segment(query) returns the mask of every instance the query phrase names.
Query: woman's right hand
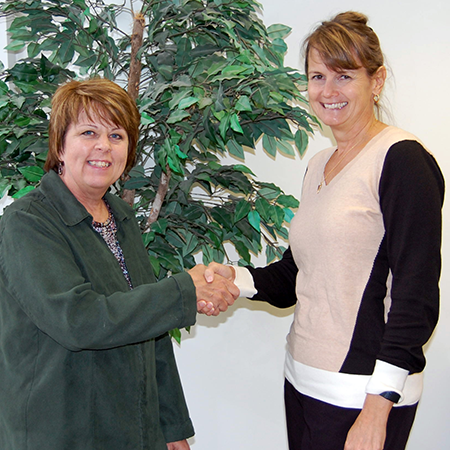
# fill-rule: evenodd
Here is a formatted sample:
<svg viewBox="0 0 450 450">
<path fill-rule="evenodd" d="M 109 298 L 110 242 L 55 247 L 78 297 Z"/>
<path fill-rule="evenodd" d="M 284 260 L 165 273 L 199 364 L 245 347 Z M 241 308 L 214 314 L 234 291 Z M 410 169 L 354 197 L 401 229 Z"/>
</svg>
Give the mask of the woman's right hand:
<svg viewBox="0 0 450 450">
<path fill-rule="evenodd" d="M 196 288 L 197 300 L 197 312 L 216 316 L 221 312 L 226 311 L 228 307 L 233 304 L 240 294 L 240 290 L 235 286 L 231 279 L 222 275 L 218 271 L 214 273 L 213 270 L 207 277 L 206 272 L 207 268 L 200 263 L 188 271 L 193 281 Z"/>
<path fill-rule="evenodd" d="M 232 282 L 235 280 L 236 274 L 234 267 L 227 265 L 220 264 L 215 262 L 211 262 L 207 267 L 205 271 L 205 278 L 207 282 L 212 282 L 215 278 L 215 274 L 219 275 L 224 278 Z"/>
</svg>

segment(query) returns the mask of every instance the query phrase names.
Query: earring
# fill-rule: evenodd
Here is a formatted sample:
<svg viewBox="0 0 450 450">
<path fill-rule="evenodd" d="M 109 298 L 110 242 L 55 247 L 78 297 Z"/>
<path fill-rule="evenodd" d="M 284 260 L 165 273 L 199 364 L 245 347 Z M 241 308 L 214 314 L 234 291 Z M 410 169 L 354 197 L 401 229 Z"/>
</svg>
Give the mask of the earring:
<svg viewBox="0 0 450 450">
<path fill-rule="evenodd" d="M 64 162 L 59 162 L 57 168 L 57 173 L 58 175 L 62 175 L 63 173 Z"/>
<path fill-rule="evenodd" d="M 375 94 L 373 98 L 374 103 L 376 104 L 378 103 L 380 98 L 378 94 Z"/>
</svg>

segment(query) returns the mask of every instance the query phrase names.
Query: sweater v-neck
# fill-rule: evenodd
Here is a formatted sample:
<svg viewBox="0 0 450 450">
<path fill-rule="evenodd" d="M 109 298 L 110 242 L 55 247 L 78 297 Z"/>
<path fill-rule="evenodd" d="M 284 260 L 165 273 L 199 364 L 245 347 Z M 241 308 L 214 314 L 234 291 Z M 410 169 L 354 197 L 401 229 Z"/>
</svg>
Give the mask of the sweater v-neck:
<svg viewBox="0 0 450 450">
<path fill-rule="evenodd" d="M 391 126 L 387 126 L 384 128 L 369 140 L 356 156 L 347 164 L 328 182 L 325 181 L 322 188 L 326 188 L 330 186 L 330 184 L 339 179 L 355 165 L 357 161 L 361 159 L 364 154 L 381 138 L 388 130 L 392 128 Z M 334 153 L 338 148 L 334 148 L 331 154 L 326 159 L 324 164 L 322 173 L 324 173 L 326 165 Z"/>
</svg>

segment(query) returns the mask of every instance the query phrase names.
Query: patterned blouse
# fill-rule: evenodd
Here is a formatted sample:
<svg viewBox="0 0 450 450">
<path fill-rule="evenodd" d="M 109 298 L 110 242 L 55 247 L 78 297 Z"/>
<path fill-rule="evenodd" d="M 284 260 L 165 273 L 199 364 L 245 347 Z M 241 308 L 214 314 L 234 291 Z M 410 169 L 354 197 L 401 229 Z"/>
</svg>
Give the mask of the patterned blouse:
<svg viewBox="0 0 450 450">
<path fill-rule="evenodd" d="M 126 264 L 124 257 L 123 252 L 118 241 L 116 237 L 117 230 L 117 226 L 110 206 L 106 200 L 104 200 L 108 211 L 108 218 L 104 223 L 100 222 L 92 221 L 92 225 L 93 229 L 99 233 L 103 238 L 111 251 L 119 263 L 124 276 L 130 288 L 133 289 L 131 280 Z"/>
</svg>

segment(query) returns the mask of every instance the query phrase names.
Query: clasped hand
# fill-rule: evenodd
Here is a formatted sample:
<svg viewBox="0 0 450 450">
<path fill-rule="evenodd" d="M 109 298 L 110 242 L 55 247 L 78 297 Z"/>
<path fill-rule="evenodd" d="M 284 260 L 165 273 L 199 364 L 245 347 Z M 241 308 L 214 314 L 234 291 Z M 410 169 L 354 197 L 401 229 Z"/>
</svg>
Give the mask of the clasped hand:
<svg viewBox="0 0 450 450">
<path fill-rule="evenodd" d="M 197 265 L 188 271 L 193 280 L 196 289 L 197 301 L 197 312 L 205 314 L 209 316 L 213 315 L 216 316 L 221 312 L 227 311 L 228 306 L 232 305 L 239 296 L 240 292 L 233 282 L 234 278 L 234 269 L 228 267 L 217 263 L 212 263 L 207 267 L 201 264 Z"/>
</svg>

